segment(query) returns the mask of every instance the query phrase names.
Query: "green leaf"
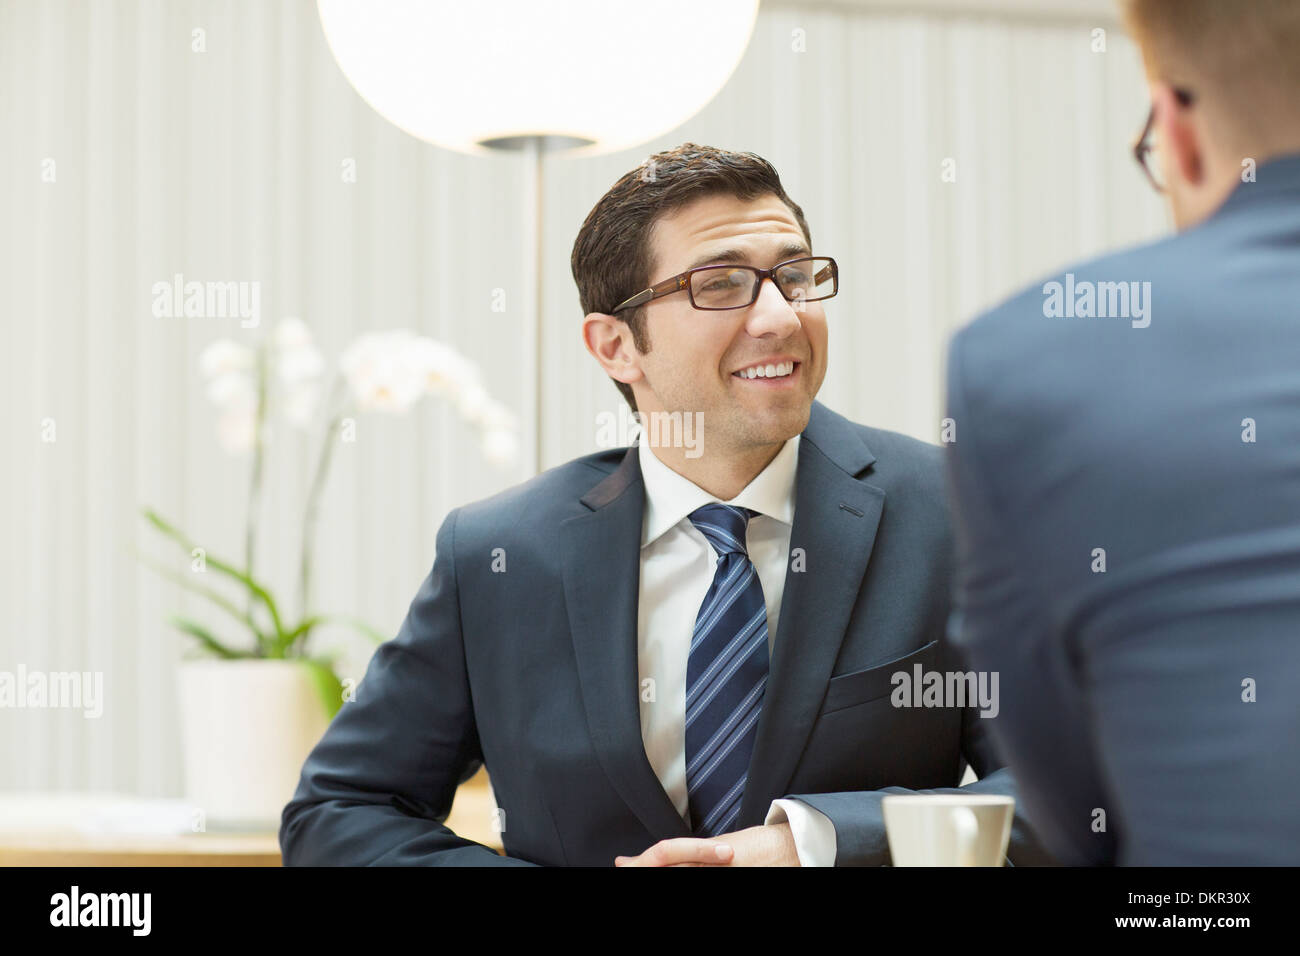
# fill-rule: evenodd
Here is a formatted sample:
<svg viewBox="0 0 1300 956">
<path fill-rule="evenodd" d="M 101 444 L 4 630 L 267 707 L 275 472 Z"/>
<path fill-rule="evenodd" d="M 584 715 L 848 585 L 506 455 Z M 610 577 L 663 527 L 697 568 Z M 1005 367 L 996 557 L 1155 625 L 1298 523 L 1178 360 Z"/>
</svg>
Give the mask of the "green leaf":
<svg viewBox="0 0 1300 956">
<path fill-rule="evenodd" d="M 274 642 L 282 641 L 285 633 L 283 624 L 276 604 L 268 590 L 246 574 L 219 560 L 207 554 L 206 561 L 207 565 L 241 582 L 258 598 L 262 601 L 270 616 L 275 632 Z"/>
<path fill-rule="evenodd" d="M 311 630 L 326 619 L 322 616 L 317 615 L 306 618 L 291 631 L 284 635 L 276 646 L 278 656 L 287 657 L 293 644 L 308 635 Z"/>
<path fill-rule="evenodd" d="M 251 655 L 230 648 L 217 639 L 210 631 L 198 623 L 178 615 L 173 615 L 168 619 L 171 624 L 180 630 L 197 638 L 206 647 L 223 659 L 234 659 L 247 658 Z"/>
<path fill-rule="evenodd" d="M 301 661 L 307 668 L 317 689 L 328 717 L 332 720 L 342 706 L 343 700 L 343 686 L 334 669 L 333 659 L 324 658 L 306 658 Z"/>
<path fill-rule="evenodd" d="M 131 551 L 132 555 L 143 564 L 161 576 L 184 588 L 202 596 L 228 612 L 250 631 L 259 647 L 268 646 L 271 639 L 260 630 L 253 618 L 222 595 L 200 584 L 191 577 L 153 561 L 137 551 Z"/>
<path fill-rule="evenodd" d="M 266 588 L 246 573 L 213 556 L 204 549 L 206 565 L 242 584 L 263 603 L 270 615 L 275 632 L 272 646 L 281 645 L 285 636 L 285 631 L 276 603 Z M 188 552 L 192 552 L 197 546 L 181 532 L 151 509 L 145 508 L 141 513 L 161 532 L 179 544 Z"/>
</svg>

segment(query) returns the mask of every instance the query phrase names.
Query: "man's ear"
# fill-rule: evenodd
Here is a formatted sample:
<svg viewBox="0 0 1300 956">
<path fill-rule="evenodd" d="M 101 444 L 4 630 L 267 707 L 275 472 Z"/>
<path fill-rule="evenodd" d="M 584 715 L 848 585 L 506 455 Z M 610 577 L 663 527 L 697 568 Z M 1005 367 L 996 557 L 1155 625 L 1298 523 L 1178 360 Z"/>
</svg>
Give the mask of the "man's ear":
<svg viewBox="0 0 1300 956">
<path fill-rule="evenodd" d="M 639 363 L 640 354 L 636 349 L 632 339 L 631 331 L 624 322 L 612 315 L 592 312 L 586 316 L 582 328 L 583 341 L 588 351 L 599 362 L 606 374 L 620 382 L 630 384 L 643 378 Z"/>
<path fill-rule="evenodd" d="M 1193 107 L 1182 103 L 1172 86 L 1158 81 L 1151 86 L 1152 103 L 1156 112 L 1156 128 L 1158 148 L 1164 155 L 1162 161 L 1165 165 L 1166 178 L 1169 182 L 1175 175 L 1194 187 L 1200 186 L 1206 178 L 1207 146 L 1197 122 L 1197 113 Z"/>
</svg>

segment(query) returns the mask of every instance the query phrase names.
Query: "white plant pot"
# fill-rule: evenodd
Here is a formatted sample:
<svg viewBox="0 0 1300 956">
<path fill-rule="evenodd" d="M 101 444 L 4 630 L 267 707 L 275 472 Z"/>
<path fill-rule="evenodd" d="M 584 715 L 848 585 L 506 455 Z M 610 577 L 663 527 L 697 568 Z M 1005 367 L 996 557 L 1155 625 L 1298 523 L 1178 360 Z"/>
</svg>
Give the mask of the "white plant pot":
<svg viewBox="0 0 1300 956">
<path fill-rule="evenodd" d="M 304 761 L 329 724 L 324 705 L 305 665 L 293 660 L 199 660 L 180 663 L 179 679 L 186 799 L 202 812 L 208 830 L 278 831 L 282 809 L 293 796 Z"/>
</svg>

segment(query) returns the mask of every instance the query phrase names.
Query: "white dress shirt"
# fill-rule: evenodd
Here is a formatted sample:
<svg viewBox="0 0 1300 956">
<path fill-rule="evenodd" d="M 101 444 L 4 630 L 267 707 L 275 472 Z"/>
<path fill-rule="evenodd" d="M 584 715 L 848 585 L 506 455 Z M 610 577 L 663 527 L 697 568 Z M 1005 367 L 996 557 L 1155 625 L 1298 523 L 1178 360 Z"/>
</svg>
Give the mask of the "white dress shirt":
<svg viewBox="0 0 1300 956">
<path fill-rule="evenodd" d="M 687 516 L 697 508 L 719 500 L 661 462 L 642 438 L 638 453 L 646 492 L 641 546 L 638 616 L 638 651 L 641 730 L 648 761 L 684 820 L 688 817 L 688 796 L 685 766 L 685 703 L 688 654 L 697 614 L 714 578 L 718 554 Z M 786 573 L 795 503 L 795 479 L 800 435 L 788 440 L 767 467 L 727 504 L 759 512 L 747 524 L 747 552 L 757 572 L 767 608 L 769 661 L 775 640 Z M 835 830 L 829 818 L 800 800 L 780 799 L 773 801 L 764 824 L 789 822 L 801 866 L 833 866 L 836 850 Z"/>
</svg>

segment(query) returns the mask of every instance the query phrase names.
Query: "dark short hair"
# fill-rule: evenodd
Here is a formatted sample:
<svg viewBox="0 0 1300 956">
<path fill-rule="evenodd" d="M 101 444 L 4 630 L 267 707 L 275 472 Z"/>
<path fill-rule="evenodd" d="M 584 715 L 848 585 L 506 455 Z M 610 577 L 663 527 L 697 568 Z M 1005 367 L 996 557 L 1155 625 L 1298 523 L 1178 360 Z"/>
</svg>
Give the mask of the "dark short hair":
<svg viewBox="0 0 1300 956">
<path fill-rule="evenodd" d="M 579 231 L 572 250 L 571 269 L 578 288 L 582 313 L 611 313 L 618 304 L 650 285 L 651 231 L 657 220 L 694 201 L 711 195 L 726 194 L 746 201 L 771 194 L 788 205 L 812 249 L 810 231 L 801 208 L 788 197 L 772 164 L 750 152 L 734 152 L 686 142 L 676 148 L 656 153 L 620 178 L 593 207 Z M 650 352 L 650 342 L 644 319 L 645 305 L 618 315 L 630 327 L 636 347 L 642 353 Z M 631 386 L 615 380 L 615 384 L 634 412 L 637 408 Z"/>
</svg>

